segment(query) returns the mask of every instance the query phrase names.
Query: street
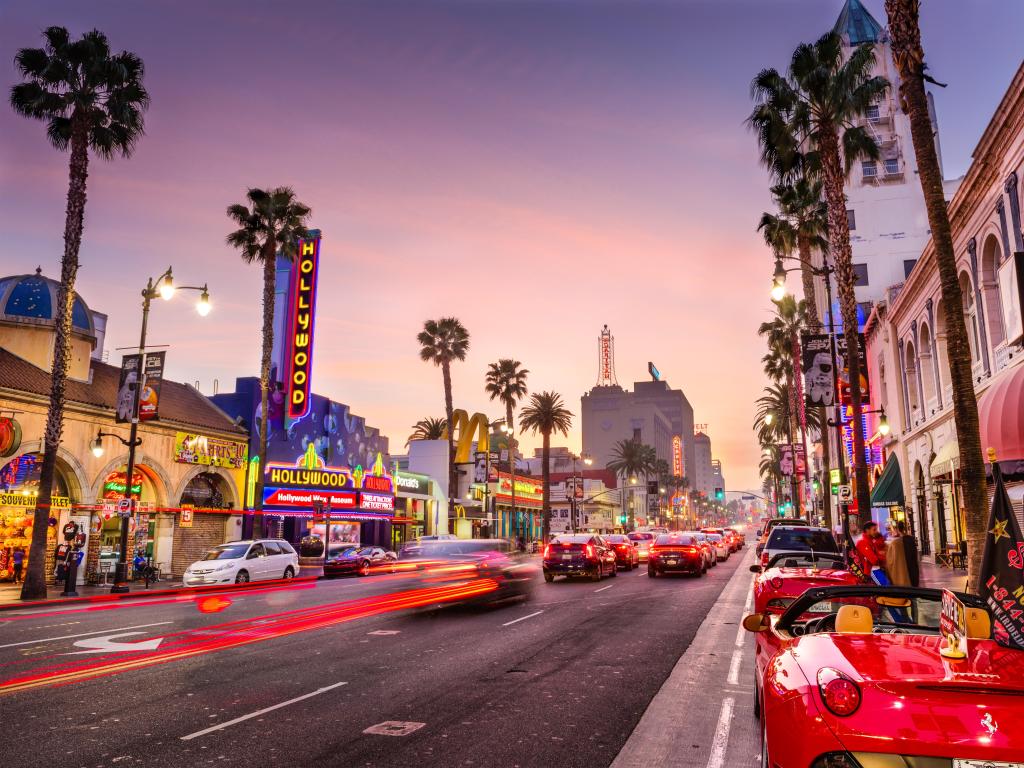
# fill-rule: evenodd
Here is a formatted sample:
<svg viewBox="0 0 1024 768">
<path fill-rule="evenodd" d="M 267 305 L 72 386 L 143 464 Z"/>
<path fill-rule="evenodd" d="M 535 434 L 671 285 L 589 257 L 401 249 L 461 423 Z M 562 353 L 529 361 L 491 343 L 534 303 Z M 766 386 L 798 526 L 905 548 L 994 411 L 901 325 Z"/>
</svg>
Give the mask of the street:
<svg viewBox="0 0 1024 768">
<path fill-rule="evenodd" d="M 340 605 L 375 605 L 393 592 L 402 575 L 303 583 L 182 599 L 142 599 L 73 610 L 37 609 L 0 613 L 0 682 L 10 754 L 19 754 L 19 765 L 50 765 L 74 755 L 71 765 L 141 764 L 168 767 L 205 761 L 226 765 L 250 765 L 255 761 L 296 765 L 546 765 L 593 766 L 637 764 L 634 750 L 622 749 L 704 621 L 726 588 L 741 599 L 749 592 L 749 576 L 735 571 L 747 558 L 737 554 L 702 578 L 648 578 L 644 567 L 595 584 L 588 581 L 538 583 L 532 601 L 491 608 L 450 607 L 442 610 L 395 611 L 366 617 Z M 670 706 L 678 732 L 699 724 L 707 739 L 669 762 L 675 765 L 728 765 L 710 762 L 721 684 Z M 99 665 L 114 665 L 101 676 L 82 680 Z M 117 643 L 139 643 L 142 650 L 110 650 Z M 282 632 L 264 631 L 281 617 L 288 617 Z M 53 676 L 70 674 L 71 682 L 54 686 Z M 663 700 L 647 717 L 663 717 Z M 146 667 L 171 647 L 171 657 Z M 734 636 L 738 613 L 726 629 Z M 722 662 L 728 666 L 731 639 Z"/>
</svg>

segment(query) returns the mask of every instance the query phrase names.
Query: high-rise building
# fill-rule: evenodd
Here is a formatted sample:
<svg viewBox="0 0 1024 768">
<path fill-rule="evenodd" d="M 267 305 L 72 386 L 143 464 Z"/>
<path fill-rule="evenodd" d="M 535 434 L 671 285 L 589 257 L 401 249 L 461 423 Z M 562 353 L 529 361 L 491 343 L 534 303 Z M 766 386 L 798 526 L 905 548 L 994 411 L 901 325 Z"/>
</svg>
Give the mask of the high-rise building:
<svg viewBox="0 0 1024 768">
<path fill-rule="evenodd" d="M 713 496 L 714 480 L 712 461 L 711 439 L 705 432 L 697 432 L 694 436 L 693 442 L 695 449 L 694 473 L 691 477 L 691 490 L 703 493 L 709 498 Z"/>
<path fill-rule="evenodd" d="M 834 29 L 842 37 L 844 54 L 847 59 L 858 46 L 874 44 L 876 61 L 871 74 L 886 78 L 892 84 L 886 95 L 868 107 L 866 114 L 857 121 L 877 142 L 881 157 L 877 160 L 858 161 L 851 172 L 845 188 L 858 303 L 874 303 L 884 296 L 887 288 L 903 282 L 930 238 L 926 209 L 918 176 L 908 117 L 900 109 L 898 99 L 899 77 L 894 65 L 888 33 L 859 0 L 845 0 Z M 823 283 L 818 279 L 817 306 L 822 317 L 827 309 Z M 932 123 L 936 128 L 935 141 L 941 168 L 941 156 L 936 119 L 932 108 Z M 834 313 L 840 317 L 833 284 Z"/>
</svg>

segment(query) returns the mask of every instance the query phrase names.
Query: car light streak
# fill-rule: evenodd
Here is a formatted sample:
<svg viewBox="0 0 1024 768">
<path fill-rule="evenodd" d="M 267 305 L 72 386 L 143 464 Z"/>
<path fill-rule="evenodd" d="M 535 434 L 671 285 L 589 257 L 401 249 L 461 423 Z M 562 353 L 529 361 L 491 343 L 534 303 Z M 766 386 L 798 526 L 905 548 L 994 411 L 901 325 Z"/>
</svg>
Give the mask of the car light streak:
<svg viewBox="0 0 1024 768">
<path fill-rule="evenodd" d="M 498 590 L 498 583 L 491 579 L 479 579 L 459 584 L 410 590 L 230 622 L 166 635 L 158 650 L 144 655 L 128 651 L 107 655 L 91 661 L 67 663 L 0 682 L 0 695 L 46 686 L 67 684 L 170 662 L 326 627 L 354 620 L 397 611 L 477 597 Z"/>
</svg>

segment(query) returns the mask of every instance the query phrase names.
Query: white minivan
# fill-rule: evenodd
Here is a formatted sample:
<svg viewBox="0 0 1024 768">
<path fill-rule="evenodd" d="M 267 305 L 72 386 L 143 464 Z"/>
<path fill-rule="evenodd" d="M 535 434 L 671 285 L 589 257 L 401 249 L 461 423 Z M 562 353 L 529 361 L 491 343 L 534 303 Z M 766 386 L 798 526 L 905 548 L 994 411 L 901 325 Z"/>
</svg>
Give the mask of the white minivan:
<svg viewBox="0 0 1024 768">
<path fill-rule="evenodd" d="M 186 587 L 234 583 L 243 584 L 251 581 L 294 578 L 299 572 L 298 555 L 288 542 L 280 539 L 260 539 L 228 542 L 208 550 L 201 559 L 191 564 L 186 570 L 183 581 Z"/>
</svg>

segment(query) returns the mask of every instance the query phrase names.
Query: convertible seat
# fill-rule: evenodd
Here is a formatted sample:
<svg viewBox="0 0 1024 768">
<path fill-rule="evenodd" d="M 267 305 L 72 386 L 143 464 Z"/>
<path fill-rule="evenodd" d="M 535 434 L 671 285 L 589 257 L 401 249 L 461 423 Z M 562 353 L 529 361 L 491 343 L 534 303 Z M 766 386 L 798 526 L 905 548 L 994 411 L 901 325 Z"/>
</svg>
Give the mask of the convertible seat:
<svg viewBox="0 0 1024 768">
<path fill-rule="evenodd" d="M 986 610 L 975 608 L 968 608 L 966 612 L 966 633 L 969 639 L 991 639 L 992 627 L 991 618 Z"/>
<path fill-rule="evenodd" d="M 873 619 L 871 611 L 867 607 L 855 605 L 844 605 L 838 610 L 835 623 L 836 631 L 841 634 L 871 634 L 873 630 Z"/>
</svg>

